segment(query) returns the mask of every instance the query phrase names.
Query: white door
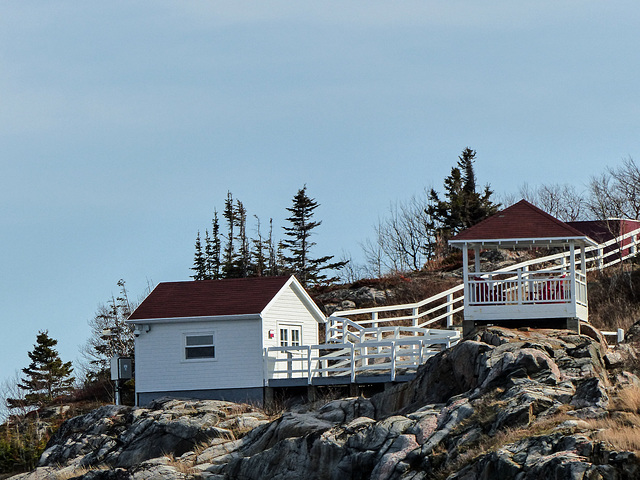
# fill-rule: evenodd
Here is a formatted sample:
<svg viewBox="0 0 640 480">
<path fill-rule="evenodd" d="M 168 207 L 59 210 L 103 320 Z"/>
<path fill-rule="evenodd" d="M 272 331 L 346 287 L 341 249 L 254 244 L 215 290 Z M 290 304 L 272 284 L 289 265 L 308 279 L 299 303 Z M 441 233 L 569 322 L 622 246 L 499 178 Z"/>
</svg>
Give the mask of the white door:
<svg viewBox="0 0 640 480">
<path fill-rule="evenodd" d="M 291 325 L 279 325 L 279 346 L 300 346 L 302 337 L 301 332 L 301 326 Z"/>
</svg>

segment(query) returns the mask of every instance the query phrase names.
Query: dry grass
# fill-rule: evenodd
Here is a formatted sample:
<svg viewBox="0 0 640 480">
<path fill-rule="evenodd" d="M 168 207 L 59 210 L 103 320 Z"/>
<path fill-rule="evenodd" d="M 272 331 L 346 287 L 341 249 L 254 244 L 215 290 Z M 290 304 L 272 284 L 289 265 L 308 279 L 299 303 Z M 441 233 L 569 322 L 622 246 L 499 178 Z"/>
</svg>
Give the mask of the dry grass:
<svg viewBox="0 0 640 480">
<path fill-rule="evenodd" d="M 622 389 L 618 394 L 618 396 L 614 404 L 614 408 L 621 411 L 635 413 L 640 414 L 640 387 L 636 386 L 633 386 Z"/>
<path fill-rule="evenodd" d="M 567 414 L 566 409 L 562 409 L 556 414 L 552 416 L 540 419 L 527 426 L 519 428 L 506 428 L 498 432 L 494 436 L 484 435 L 478 440 L 472 444 L 468 445 L 466 449 L 460 449 L 457 455 L 449 460 L 439 469 L 434 474 L 434 480 L 444 480 L 452 473 L 460 470 L 478 457 L 495 451 L 506 445 L 509 445 L 528 438 L 549 434 L 561 424 L 568 420 L 575 420 L 575 418 Z M 498 401 L 492 406 L 498 406 Z"/>
<path fill-rule="evenodd" d="M 636 386 L 630 386 L 619 391 L 616 397 L 612 403 L 613 409 L 610 413 L 610 417 L 602 419 L 592 420 L 589 423 L 593 428 L 598 430 L 594 436 L 594 438 L 608 443 L 618 450 L 632 451 L 640 454 L 640 387 Z"/>
<path fill-rule="evenodd" d="M 615 449 L 640 453 L 640 430 L 639 425 L 630 425 L 629 419 L 622 417 L 596 420 L 590 422 L 593 427 L 599 430 L 595 435 L 596 439 L 607 442 L 612 445 Z M 640 425 L 640 419 L 635 419 Z"/>
<path fill-rule="evenodd" d="M 55 473 L 55 480 L 66 480 L 77 477 L 82 476 L 86 474 L 90 471 L 95 469 L 83 467 L 77 467 L 73 468 L 69 468 Z"/>
<path fill-rule="evenodd" d="M 168 459 L 167 466 L 174 468 L 177 472 L 186 475 L 190 475 L 195 473 L 198 471 L 194 467 L 194 462 L 189 460 L 183 461 L 176 459 L 173 454 L 169 454 L 164 456 Z"/>
<path fill-rule="evenodd" d="M 624 271 L 614 268 L 589 275 L 589 286 L 588 290 L 589 302 L 589 321 L 593 326 L 602 330 L 614 330 L 618 328 L 628 329 L 640 316 L 640 270 L 628 265 L 624 268 L 633 268 L 632 270 Z"/>
</svg>

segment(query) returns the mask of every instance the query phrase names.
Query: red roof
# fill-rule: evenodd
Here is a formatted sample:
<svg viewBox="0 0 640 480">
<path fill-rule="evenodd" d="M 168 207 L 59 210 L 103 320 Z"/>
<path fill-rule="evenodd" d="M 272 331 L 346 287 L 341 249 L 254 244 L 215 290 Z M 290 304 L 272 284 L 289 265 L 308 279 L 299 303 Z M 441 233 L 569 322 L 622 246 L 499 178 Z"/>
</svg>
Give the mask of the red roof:
<svg viewBox="0 0 640 480">
<path fill-rule="evenodd" d="M 573 227 L 559 220 L 535 206 L 525 200 L 521 200 L 515 204 L 501 211 L 473 226 L 464 230 L 452 238 L 451 242 L 488 240 L 529 239 L 552 239 L 585 238 L 585 234 Z"/>
<path fill-rule="evenodd" d="M 196 317 L 230 315 L 257 314 L 261 313 L 267 305 L 288 281 L 290 277 L 254 277 L 250 278 L 173 282 L 167 282 L 158 284 L 145 300 L 137 307 L 128 320 L 136 320 L 164 318 Z"/>
</svg>

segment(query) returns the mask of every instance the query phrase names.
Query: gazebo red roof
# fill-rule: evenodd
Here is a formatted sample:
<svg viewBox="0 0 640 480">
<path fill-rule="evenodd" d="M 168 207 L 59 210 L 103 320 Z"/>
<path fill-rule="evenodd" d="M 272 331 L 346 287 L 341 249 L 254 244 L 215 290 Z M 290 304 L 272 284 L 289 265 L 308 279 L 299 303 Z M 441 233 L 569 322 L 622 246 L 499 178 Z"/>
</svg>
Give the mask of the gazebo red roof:
<svg viewBox="0 0 640 480">
<path fill-rule="evenodd" d="M 458 243 L 504 243 L 511 243 L 515 244 L 524 243 L 528 240 L 533 244 L 539 242 L 554 243 L 572 239 L 588 243 L 595 243 L 582 232 L 547 213 L 525 200 L 521 200 L 515 204 L 501 211 L 471 227 L 462 231 L 451 239 L 450 243 L 454 245 Z"/>
<path fill-rule="evenodd" d="M 165 318 L 207 317 L 211 316 L 259 314 L 282 288 L 286 284 L 290 277 L 260 277 L 233 279 L 174 282 L 167 282 L 158 284 L 145 300 L 137 307 L 128 320 L 139 320 Z"/>
</svg>

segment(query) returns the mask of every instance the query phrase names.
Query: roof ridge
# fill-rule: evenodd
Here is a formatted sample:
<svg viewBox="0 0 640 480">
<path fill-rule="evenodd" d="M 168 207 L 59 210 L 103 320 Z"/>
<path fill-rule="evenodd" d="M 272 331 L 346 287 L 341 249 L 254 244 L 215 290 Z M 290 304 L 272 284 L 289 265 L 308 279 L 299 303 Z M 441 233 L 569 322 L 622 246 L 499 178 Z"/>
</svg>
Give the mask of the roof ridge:
<svg viewBox="0 0 640 480">
<path fill-rule="evenodd" d="M 523 198 L 517 202 L 474 225 L 456 234 L 449 242 L 455 243 L 476 240 L 491 240 L 540 239 L 589 238 L 583 232 L 534 205 Z"/>
</svg>

